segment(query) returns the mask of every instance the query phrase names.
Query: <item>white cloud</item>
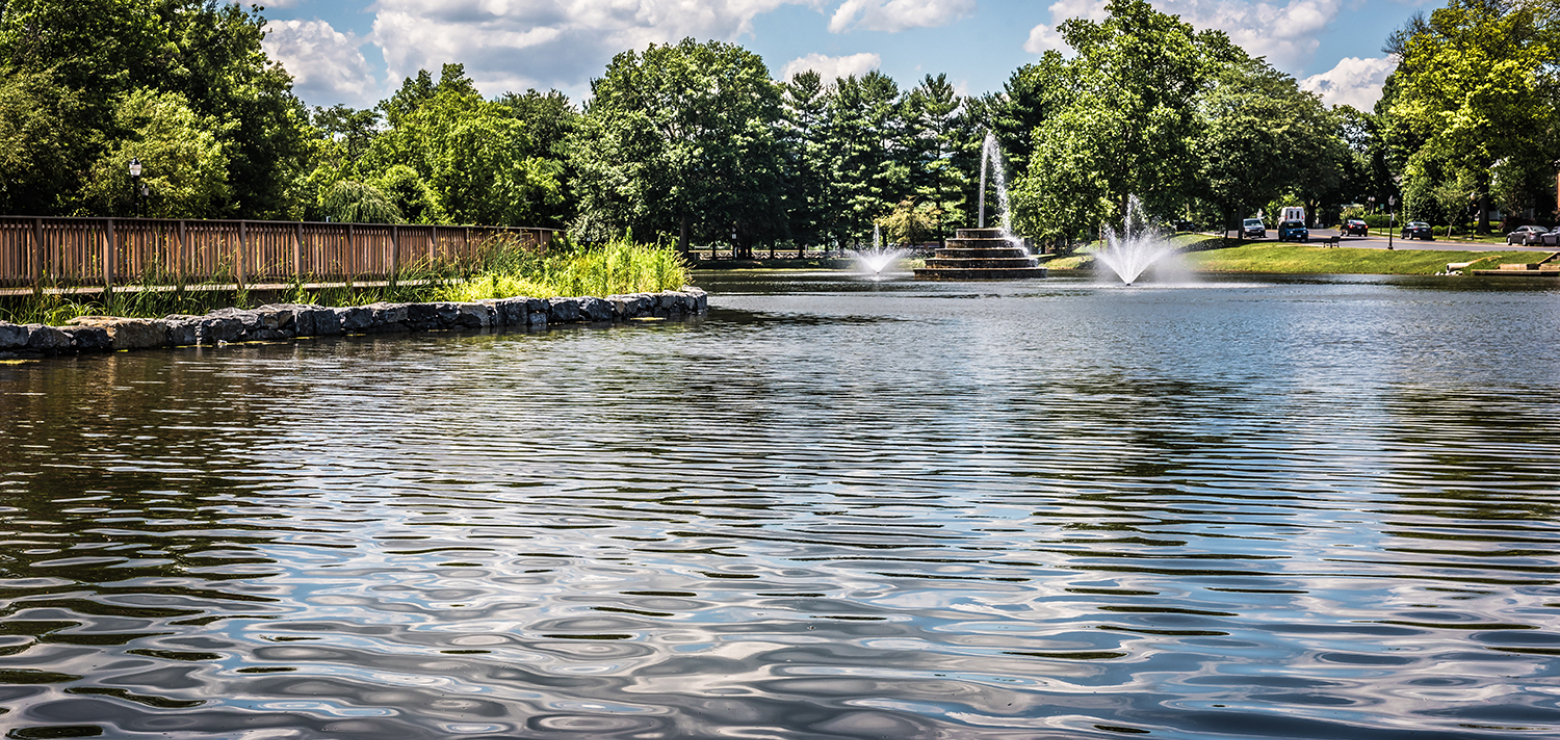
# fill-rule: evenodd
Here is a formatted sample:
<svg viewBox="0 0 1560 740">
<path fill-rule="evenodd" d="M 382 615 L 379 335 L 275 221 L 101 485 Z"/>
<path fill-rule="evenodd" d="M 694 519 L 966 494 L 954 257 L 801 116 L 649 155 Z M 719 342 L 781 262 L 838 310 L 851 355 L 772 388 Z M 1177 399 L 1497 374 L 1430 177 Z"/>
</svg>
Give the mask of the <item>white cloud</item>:
<svg viewBox="0 0 1560 740">
<path fill-rule="evenodd" d="M 1353 57 L 1343 58 L 1332 70 L 1306 78 L 1300 82 L 1301 88 L 1317 93 L 1326 104 L 1333 105 L 1346 104 L 1363 111 L 1369 112 L 1380 98 L 1385 80 L 1397 67 L 1397 61 L 1393 56 L 1365 59 Z"/>
<path fill-rule="evenodd" d="M 828 28 L 831 33 L 841 33 L 856 29 L 894 33 L 912 28 L 923 27 L 939 27 L 970 14 L 975 10 L 975 0 L 846 0 L 839 7 L 831 19 Z"/>
<path fill-rule="evenodd" d="M 1221 30 L 1250 54 L 1264 57 L 1279 70 L 1294 73 L 1304 68 L 1312 59 L 1319 46 L 1319 37 L 1338 18 L 1344 0 L 1289 0 L 1285 2 L 1250 2 L 1246 0 L 1152 0 L 1154 7 L 1161 12 L 1176 15 L 1199 30 Z M 1049 49 L 1067 51 L 1056 28 L 1063 21 L 1077 16 L 1097 21 L 1105 19 L 1105 3 L 1098 0 L 1061 0 L 1049 6 L 1050 22 L 1033 27 L 1024 47 L 1030 54 L 1039 54 Z"/>
<path fill-rule="evenodd" d="M 1159 11 L 1177 15 L 1198 29 L 1215 29 L 1225 31 L 1233 41 L 1252 55 L 1264 57 L 1279 70 L 1294 74 L 1310 63 L 1319 45 L 1319 37 L 1338 16 L 1344 0 L 1290 0 L 1286 3 L 1262 2 L 1246 2 L 1242 0 L 1159 0 L 1153 3 Z"/>
<path fill-rule="evenodd" d="M 789 81 L 795 73 L 811 70 L 818 72 L 824 84 L 832 84 L 836 79 L 851 76 L 859 77 L 881 66 L 881 56 L 873 53 L 860 53 L 848 56 L 832 57 L 814 53 L 789 62 L 782 68 L 780 79 Z"/>
<path fill-rule="evenodd" d="M 731 41 L 752 32 L 753 18 L 787 4 L 814 4 L 816 0 L 378 0 L 371 39 L 382 48 L 392 85 L 424 68 L 436 75 L 442 63 L 460 62 L 485 95 L 535 88 L 557 88 L 577 99 L 588 93 L 579 83 L 601 73 L 612 56 L 626 50 L 642 51 L 651 43 L 675 43 L 687 37 Z"/>
<path fill-rule="evenodd" d="M 1029 36 L 1024 46 L 1025 51 L 1037 55 L 1049 50 L 1056 50 L 1070 55 L 1070 50 L 1066 45 L 1057 27 L 1065 20 L 1073 18 L 1083 18 L 1094 21 L 1101 21 L 1108 17 L 1105 0 L 1060 0 L 1049 7 L 1053 24 L 1040 24 L 1031 29 Z"/>
<path fill-rule="evenodd" d="M 294 77 L 294 91 L 305 101 L 325 105 L 344 103 L 357 107 L 370 107 L 377 99 L 378 87 L 359 48 L 364 42 L 351 35 L 338 32 L 328 22 L 317 20 L 309 21 L 288 20 L 268 23 L 263 46 L 268 56 L 277 61 Z"/>
</svg>

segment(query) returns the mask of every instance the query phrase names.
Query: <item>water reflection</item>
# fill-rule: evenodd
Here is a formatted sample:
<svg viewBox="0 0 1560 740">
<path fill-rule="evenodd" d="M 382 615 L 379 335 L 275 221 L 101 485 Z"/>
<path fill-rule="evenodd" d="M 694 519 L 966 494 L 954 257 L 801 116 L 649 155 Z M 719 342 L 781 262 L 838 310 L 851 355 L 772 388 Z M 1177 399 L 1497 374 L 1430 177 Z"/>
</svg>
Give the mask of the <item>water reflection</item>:
<svg viewBox="0 0 1560 740">
<path fill-rule="evenodd" d="M 1502 737 L 1560 729 L 1554 498 L 1560 356 L 1552 292 L 1448 290 L 1378 281 L 1239 282 L 1187 289 L 1108 290 L 1084 281 L 972 286 L 753 276 L 710 278 L 714 311 L 706 321 L 545 333 L 363 338 L 0 365 L 0 724 L 15 736 L 212 737 L 876 737 Z"/>
</svg>

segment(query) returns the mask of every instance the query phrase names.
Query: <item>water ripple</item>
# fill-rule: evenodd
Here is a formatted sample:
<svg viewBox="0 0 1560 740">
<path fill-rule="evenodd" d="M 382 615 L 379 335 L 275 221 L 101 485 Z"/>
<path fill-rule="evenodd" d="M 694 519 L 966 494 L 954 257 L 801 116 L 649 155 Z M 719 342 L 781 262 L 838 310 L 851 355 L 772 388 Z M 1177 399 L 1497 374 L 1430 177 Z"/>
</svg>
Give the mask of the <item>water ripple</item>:
<svg viewBox="0 0 1560 740">
<path fill-rule="evenodd" d="M 1066 738 L 1145 734 L 1174 738 L 1489 738 L 1560 733 L 1560 539 L 1553 476 L 1560 440 L 1560 340 L 1552 293 L 1368 282 L 1256 283 L 1120 290 L 1072 281 L 969 287 L 797 277 L 778 294 L 760 277 L 730 276 L 708 320 L 579 331 L 367 337 L 0 365 L 0 723 L 16 737 L 443 737 Z"/>
</svg>

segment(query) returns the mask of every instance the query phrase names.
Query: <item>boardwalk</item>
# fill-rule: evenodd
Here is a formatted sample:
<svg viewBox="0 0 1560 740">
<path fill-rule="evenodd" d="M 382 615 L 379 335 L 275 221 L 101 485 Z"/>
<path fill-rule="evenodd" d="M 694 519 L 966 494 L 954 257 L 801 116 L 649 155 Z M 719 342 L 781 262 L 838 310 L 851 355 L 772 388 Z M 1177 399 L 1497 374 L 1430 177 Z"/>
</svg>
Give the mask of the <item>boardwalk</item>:
<svg viewBox="0 0 1560 740">
<path fill-rule="evenodd" d="M 129 285 L 186 285 L 220 283 L 241 286 L 302 281 L 324 283 L 389 280 L 411 268 L 474 259 L 495 238 L 507 236 L 532 249 L 547 250 L 555 232 L 545 228 L 315 223 L 262 221 L 28 217 L 0 217 L 0 292 L 13 293 L 44 289 L 73 292 L 87 292 Z"/>
</svg>

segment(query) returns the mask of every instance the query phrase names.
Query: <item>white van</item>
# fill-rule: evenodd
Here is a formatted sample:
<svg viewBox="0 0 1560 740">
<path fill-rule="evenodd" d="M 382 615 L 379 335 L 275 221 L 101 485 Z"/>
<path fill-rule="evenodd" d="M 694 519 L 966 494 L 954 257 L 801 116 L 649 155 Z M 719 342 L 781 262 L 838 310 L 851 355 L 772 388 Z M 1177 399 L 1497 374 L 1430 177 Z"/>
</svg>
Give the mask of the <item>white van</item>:
<svg viewBox="0 0 1560 740">
<path fill-rule="evenodd" d="M 1280 222 L 1291 221 L 1299 221 L 1303 223 L 1306 221 L 1305 211 L 1303 207 L 1284 207 L 1281 211 Z"/>
</svg>

